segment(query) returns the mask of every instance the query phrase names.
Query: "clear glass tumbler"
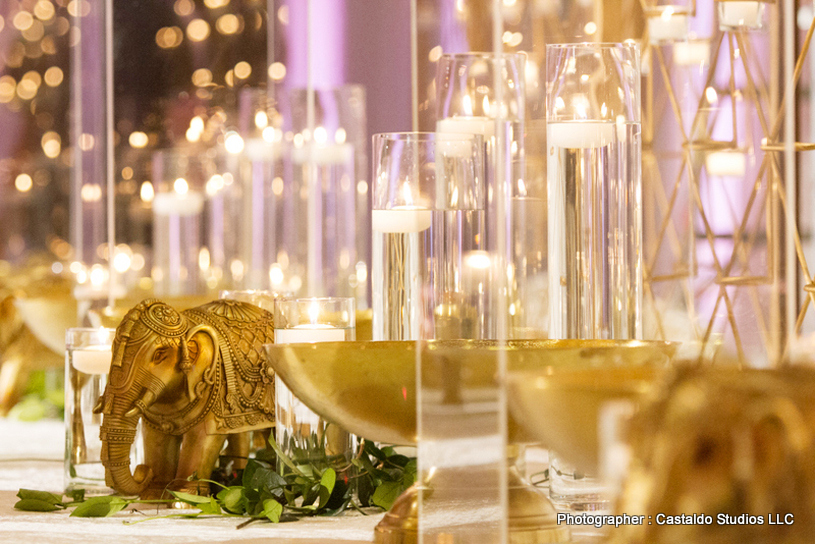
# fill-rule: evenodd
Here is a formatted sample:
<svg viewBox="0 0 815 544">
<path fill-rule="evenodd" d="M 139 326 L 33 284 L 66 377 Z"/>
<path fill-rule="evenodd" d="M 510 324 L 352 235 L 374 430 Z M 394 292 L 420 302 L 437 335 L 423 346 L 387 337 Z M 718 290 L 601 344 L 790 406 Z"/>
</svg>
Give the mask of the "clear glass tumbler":
<svg viewBox="0 0 815 544">
<path fill-rule="evenodd" d="M 275 397 L 276 441 L 284 453 L 297 465 L 308 464 L 326 467 L 330 466 L 339 472 L 348 468 L 356 450 L 356 438 L 345 430 L 326 422 L 296 398 L 280 378 L 275 377 Z M 274 302 L 275 344 L 350 341 L 355 339 L 355 301 L 353 297 L 324 297 L 320 298 L 279 298 Z M 282 474 L 291 471 L 280 459 L 277 470 Z"/>
<path fill-rule="evenodd" d="M 76 489 L 85 489 L 86 494 L 106 494 L 112 492 L 105 483 L 105 469 L 101 460 L 100 428 L 103 417 L 101 413 L 94 413 L 94 409 L 105 388 L 112 357 L 111 348 L 115 333 L 115 329 L 103 328 L 71 328 L 66 331 L 65 397 L 65 432 L 66 440 L 64 485 L 66 493 Z M 130 464 L 140 461 L 140 441 L 136 440 Z"/>
<path fill-rule="evenodd" d="M 472 280 L 477 271 L 466 272 L 473 262 L 472 256 L 483 252 L 485 231 L 485 191 L 483 171 L 482 136 L 467 134 L 413 133 L 374 134 L 374 175 L 372 225 L 373 234 L 372 287 L 374 340 L 398 340 L 444 338 L 484 338 L 488 316 L 483 308 L 488 287 Z"/>
</svg>

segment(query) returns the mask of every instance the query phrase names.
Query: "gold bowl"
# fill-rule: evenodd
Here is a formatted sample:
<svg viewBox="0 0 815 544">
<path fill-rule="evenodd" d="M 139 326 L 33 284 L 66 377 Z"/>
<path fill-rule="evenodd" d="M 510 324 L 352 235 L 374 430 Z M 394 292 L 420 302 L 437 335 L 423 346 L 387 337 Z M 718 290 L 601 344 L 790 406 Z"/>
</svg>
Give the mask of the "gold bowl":
<svg viewBox="0 0 815 544">
<path fill-rule="evenodd" d="M 587 358 L 576 365 L 559 365 L 538 369 L 512 369 L 508 374 L 508 407 L 512 418 L 537 441 L 553 449 L 581 470 L 596 473 L 598 465 L 598 419 L 603 405 L 610 401 L 629 401 L 636 405 L 642 403 L 669 369 L 668 365 L 675 350 L 675 345 L 663 342 L 657 352 L 639 348 L 642 343 L 632 341 L 610 352 L 602 359 Z M 654 347 L 660 344 L 646 343 Z"/>
<path fill-rule="evenodd" d="M 358 435 L 375 441 L 398 444 L 416 443 L 416 356 L 421 355 L 422 381 L 426 389 L 442 393 L 444 400 L 449 402 L 496 387 L 498 353 L 505 352 L 510 373 L 529 372 L 558 375 L 567 369 L 578 371 L 631 365 L 639 367 L 665 366 L 672 356 L 675 346 L 664 342 L 640 342 L 553 340 L 526 340 L 508 341 L 503 345 L 487 340 L 348 342 L 266 345 L 269 363 L 297 397 L 322 417 Z M 510 461 L 509 466 L 509 544 L 540 544 L 570 541 L 568 528 L 556 522 L 556 512 L 544 493 L 524 482 Z M 415 484 L 397 500 L 375 530 L 375 543 L 380 544 L 411 544 L 418 541 L 418 488 Z M 512 417 L 508 420 L 509 443 L 531 442 L 535 439 L 523 430 L 532 414 L 522 412 L 519 421 Z M 473 489 L 460 489 L 449 483 L 441 486 L 464 500 L 473 495 Z M 442 470 L 424 484 L 434 489 L 445 476 Z"/>
<path fill-rule="evenodd" d="M 360 436 L 380 442 L 399 444 L 412 444 L 416 442 L 416 372 L 417 350 L 420 346 L 426 361 L 466 361 L 468 371 L 463 386 L 474 387 L 494 385 L 497 356 L 500 350 L 505 350 L 509 372 L 537 371 L 542 374 L 556 373 L 563 369 L 601 369 L 606 365 L 617 367 L 632 366 L 641 367 L 667 364 L 676 346 L 665 342 L 640 342 L 569 340 L 510 340 L 502 347 L 494 340 L 452 340 L 419 342 L 412 341 L 337 342 L 267 345 L 267 355 L 271 366 L 298 398 L 322 417 Z M 450 378 L 438 369 L 451 367 L 425 363 L 423 374 L 427 386 Z M 537 440 L 511 417 L 509 424 L 510 442 L 531 442 Z"/>
</svg>

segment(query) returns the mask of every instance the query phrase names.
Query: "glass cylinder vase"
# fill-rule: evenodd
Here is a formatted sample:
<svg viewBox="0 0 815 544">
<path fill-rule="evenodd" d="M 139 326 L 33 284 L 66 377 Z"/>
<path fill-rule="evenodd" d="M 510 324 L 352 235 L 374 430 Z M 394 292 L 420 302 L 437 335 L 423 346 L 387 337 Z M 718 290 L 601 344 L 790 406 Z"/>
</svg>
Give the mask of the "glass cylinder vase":
<svg viewBox="0 0 815 544">
<path fill-rule="evenodd" d="M 276 440 L 284 454 L 298 466 L 306 464 L 329 466 L 347 475 L 356 449 L 357 439 L 345 430 L 324 420 L 305 405 L 294 395 L 280 377 L 275 376 L 275 428 Z M 275 344 L 355 341 L 355 300 L 351 297 L 319 297 L 315 298 L 277 298 L 274 303 Z M 290 467 L 283 459 L 278 458 L 278 473 L 283 474 L 290 472 Z"/>
<path fill-rule="evenodd" d="M 547 46 L 547 133 L 549 302 L 550 337 L 558 339 L 640 339 L 642 327 L 642 249 L 640 83 L 639 48 L 634 43 L 619 44 L 576 44 Z M 550 452 L 550 497 L 559 508 L 580 511 L 609 509 L 610 493 L 604 483 L 591 475 L 582 473 L 555 452 Z"/>
<path fill-rule="evenodd" d="M 632 43 L 618 44 L 575 44 L 547 46 L 548 240 L 550 305 L 550 337 L 560 339 L 636 339 L 641 337 L 642 274 L 641 141 L 639 47 Z"/>
<path fill-rule="evenodd" d="M 482 280 L 478 288 L 477 274 L 465 274 L 465 268 L 473 265 L 471 257 L 483 251 L 485 227 L 482 138 L 476 135 L 425 133 L 388 133 L 374 135 L 374 175 L 372 223 L 373 239 L 372 279 L 374 340 L 398 340 L 444 338 L 484 338 L 488 316 L 483 309 L 487 289 Z"/>
</svg>

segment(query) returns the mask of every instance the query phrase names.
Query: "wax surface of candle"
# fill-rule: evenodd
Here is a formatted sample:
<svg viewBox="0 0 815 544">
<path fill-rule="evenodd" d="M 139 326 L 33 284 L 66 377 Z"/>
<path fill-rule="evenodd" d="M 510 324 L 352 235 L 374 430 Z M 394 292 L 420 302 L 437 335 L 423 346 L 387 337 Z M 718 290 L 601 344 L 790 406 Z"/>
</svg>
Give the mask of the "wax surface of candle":
<svg viewBox="0 0 815 544">
<path fill-rule="evenodd" d="M 710 46 L 708 42 L 704 41 L 690 41 L 686 42 L 679 42 L 674 45 L 674 62 L 679 65 L 686 66 L 695 65 L 708 62 L 710 54 Z"/>
<path fill-rule="evenodd" d="M 396 233 L 408 233 L 424 231 L 430 227 L 432 218 L 430 209 L 413 206 L 397 206 L 387 210 L 373 210 L 372 215 L 372 229 L 377 232 Z"/>
<path fill-rule="evenodd" d="M 292 148 L 292 161 L 296 164 L 305 164 L 311 161 L 318 165 L 338 165 L 347 164 L 353 160 L 353 145 L 346 143 L 344 144 L 337 144 L 319 145 L 309 148 L 309 146 L 297 147 Z M 309 156 L 310 152 L 312 156 Z"/>
<path fill-rule="evenodd" d="M 278 159 L 280 157 L 282 144 L 268 142 L 262 138 L 253 138 L 245 140 L 243 156 L 252 161 L 265 161 Z"/>
<path fill-rule="evenodd" d="M 171 192 L 156 194 L 153 201 L 153 210 L 156 215 L 167 216 L 175 215 L 178 216 L 189 216 L 198 214 L 203 211 L 204 203 L 204 198 L 202 194 L 198 192 L 190 192 L 183 194 L 179 194 Z"/>
<path fill-rule="evenodd" d="M 706 167 L 709 174 L 715 176 L 722 176 L 739 177 L 744 176 L 746 169 L 746 157 L 744 153 L 738 152 L 715 152 L 709 154 L 706 158 Z"/>
<path fill-rule="evenodd" d="M 756 28 L 761 26 L 763 9 L 763 4 L 755 1 L 726 1 L 724 2 L 719 2 L 719 19 L 720 25 L 727 27 L 733 27 L 744 26 L 750 28 Z"/>
<path fill-rule="evenodd" d="M 453 117 L 440 120 L 437 123 L 437 132 L 442 133 L 475 134 L 482 135 L 486 138 L 493 137 L 495 130 L 495 120 L 481 116 L 475 116 L 473 117 Z"/>
<path fill-rule="evenodd" d="M 687 36 L 688 32 L 688 18 L 683 14 L 677 14 L 675 13 L 669 16 L 654 15 L 648 16 L 648 30 L 650 43 L 658 43 L 666 41 L 684 40 Z"/>
<path fill-rule="evenodd" d="M 345 330 L 322 324 L 304 324 L 292 328 L 275 330 L 275 343 L 307 343 L 320 342 L 345 341 Z"/>
<path fill-rule="evenodd" d="M 111 346 L 90 346 L 90 347 L 74 349 L 71 355 L 72 363 L 75 369 L 86 374 L 106 374 L 109 372 L 112 358 Z"/>
<path fill-rule="evenodd" d="M 585 148 L 602 147 L 611 143 L 614 135 L 615 123 L 608 121 L 570 121 L 566 122 L 547 122 L 547 145 L 568 148 Z"/>
</svg>

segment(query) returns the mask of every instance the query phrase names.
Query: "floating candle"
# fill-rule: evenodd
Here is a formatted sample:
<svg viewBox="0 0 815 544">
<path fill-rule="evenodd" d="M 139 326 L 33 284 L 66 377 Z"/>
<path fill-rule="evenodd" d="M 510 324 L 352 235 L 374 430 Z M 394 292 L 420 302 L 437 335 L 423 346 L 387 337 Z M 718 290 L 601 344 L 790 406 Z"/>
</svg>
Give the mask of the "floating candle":
<svg viewBox="0 0 815 544">
<path fill-rule="evenodd" d="M 196 215 L 202 212 L 204 207 L 204 196 L 200 193 L 191 191 L 181 194 L 174 192 L 160 193 L 155 195 L 152 203 L 154 214 L 162 216 L 189 216 Z"/>
<path fill-rule="evenodd" d="M 83 348 L 76 348 L 72 350 L 71 355 L 72 364 L 75 369 L 86 374 L 105 374 L 109 373 L 112 357 L 111 347 L 106 345 L 101 346 L 90 346 Z"/>
<path fill-rule="evenodd" d="M 702 64 L 708 62 L 710 57 L 710 43 L 706 40 L 696 40 L 694 41 L 678 42 L 674 45 L 673 54 L 674 61 L 677 65 L 684 66 L 689 66 Z"/>
<path fill-rule="evenodd" d="M 688 30 L 688 18 L 686 14 L 680 12 L 673 6 L 659 6 L 657 9 L 649 13 L 647 21 L 649 38 L 650 44 L 657 44 L 666 43 L 683 40 L 687 38 Z"/>
<path fill-rule="evenodd" d="M 495 120 L 493 119 L 481 116 L 475 116 L 473 117 L 453 117 L 440 120 L 437 123 L 437 132 L 442 133 L 471 134 L 476 134 L 481 135 L 487 138 L 494 136 L 495 130 Z"/>
<path fill-rule="evenodd" d="M 713 176 L 734 177 L 744 177 L 746 169 L 746 156 L 743 152 L 729 151 L 719 151 L 708 154 L 705 161 L 708 174 Z"/>
<path fill-rule="evenodd" d="M 302 324 L 292 328 L 275 330 L 275 344 L 290 343 L 309 343 L 320 342 L 345 341 L 345 330 L 341 329 L 325 324 Z"/>
<path fill-rule="evenodd" d="M 764 3 L 756 1 L 718 1 L 718 6 L 719 26 L 723 31 L 741 28 L 756 29 L 761 28 L 763 23 L 764 7 Z"/>
<path fill-rule="evenodd" d="M 312 149 L 308 145 L 299 147 L 293 147 L 291 152 L 292 160 L 295 164 L 305 164 L 311 162 L 315 164 L 323 166 L 328 165 L 343 165 L 353 161 L 354 155 L 353 146 L 348 143 L 342 144 L 315 145 Z"/>
<path fill-rule="evenodd" d="M 411 233 L 424 231 L 430 227 L 432 218 L 430 209 L 416 206 L 397 206 L 386 210 L 372 210 L 372 229 L 377 232 L 394 233 Z"/>
<path fill-rule="evenodd" d="M 608 121 L 568 121 L 564 122 L 547 122 L 547 145 L 565 148 L 594 148 L 609 145 L 613 140 L 615 128 L 615 123 Z"/>
</svg>

